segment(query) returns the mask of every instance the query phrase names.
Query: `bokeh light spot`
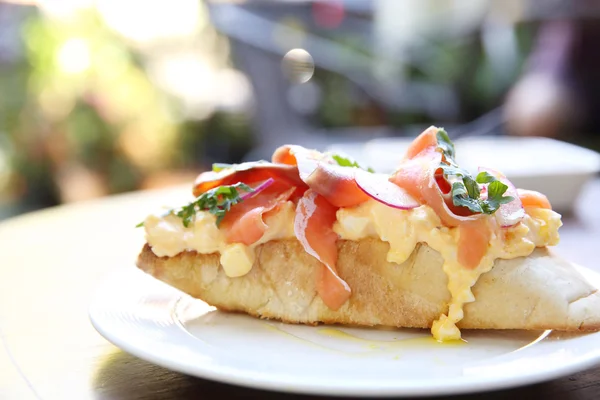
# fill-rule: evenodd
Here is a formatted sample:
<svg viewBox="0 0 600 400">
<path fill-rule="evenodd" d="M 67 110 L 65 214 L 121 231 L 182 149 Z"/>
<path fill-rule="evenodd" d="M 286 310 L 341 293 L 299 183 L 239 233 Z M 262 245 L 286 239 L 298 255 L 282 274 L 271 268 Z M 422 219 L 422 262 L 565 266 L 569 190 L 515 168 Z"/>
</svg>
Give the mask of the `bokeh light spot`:
<svg viewBox="0 0 600 400">
<path fill-rule="evenodd" d="M 76 38 L 70 38 L 61 47 L 57 55 L 58 64 L 61 70 L 68 74 L 77 74 L 83 72 L 89 68 L 91 64 L 89 47 L 84 39 Z"/>
<path fill-rule="evenodd" d="M 313 75 L 315 67 L 313 58 L 306 50 L 297 48 L 291 50 L 283 56 L 282 65 L 282 69 L 285 76 L 293 83 L 304 83 L 309 81 Z"/>
<path fill-rule="evenodd" d="M 340 26 L 345 16 L 344 6 L 341 0 L 330 0 L 326 1 L 319 1 L 313 4 L 312 10 L 312 14 L 316 24 L 324 28 L 332 29 Z"/>
</svg>

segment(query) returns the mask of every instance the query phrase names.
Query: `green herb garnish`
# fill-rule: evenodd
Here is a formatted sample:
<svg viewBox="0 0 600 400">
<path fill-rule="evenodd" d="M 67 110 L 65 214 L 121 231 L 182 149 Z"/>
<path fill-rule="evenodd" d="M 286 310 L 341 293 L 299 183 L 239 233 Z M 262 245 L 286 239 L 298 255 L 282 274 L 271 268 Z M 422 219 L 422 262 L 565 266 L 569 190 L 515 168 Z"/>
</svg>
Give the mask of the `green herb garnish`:
<svg viewBox="0 0 600 400">
<path fill-rule="evenodd" d="M 212 172 L 219 172 L 223 170 L 230 169 L 234 171 L 242 171 L 249 170 L 257 166 L 262 165 L 267 165 L 271 163 L 262 159 L 257 161 L 253 161 L 243 162 L 238 164 L 218 163 L 212 163 Z"/>
<path fill-rule="evenodd" d="M 444 129 L 439 129 L 436 135 L 438 144 L 438 148 L 440 148 L 445 156 L 450 159 L 454 161 L 455 155 L 455 148 L 447 133 Z"/>
<path fill-rule="evenodd" d="M 508 186 L 497 180 L 495 180 L 488 185 L 488 194 L 487 199 L 482 202 L 482 206 L 484 213 L 489 214 L 493 213 L 503 204 L 509 203 L 515 199 L 511 196 L 503 196 L 508 188 Z"/>
<path fill-rule="evenodd" d="M 481 172 L 477 175 L 476 180 L 479 183 L 491 183 L 497 180 L 496 178 L 487 172 L 486 171 L 482 171 L 484 172 Z"/>
<path fill-rule="evenodd" d="M 233 185 L 224 185 L 210 190 L 200 195 L 193 201 L 188 204 L 177 209 L 169 210 L 166 215 L 173 214 L 181 218 L 184 226 L 187 228 L 194 219 L 197 212 L 202 211 L 207 211 L 217 217 L 216 224 L 218 227 L 226 213 L 230 210 L 232 206 L 243 201 L 240 190 L 249 193 L 255 190 L 245 184 L 240 182 Z M 144 226 L 142 222 L 135 226 L 138 227 Z"/>
<path fill-rule="evenodd" d="M 376 172 L 371 168 L 370 167 L 366 168 L 361 167 L 356 161 L 349 158 L 337 154 L 333 154 L 332 157 L 337 163 L 339 166 L 346 167 L 354 167 L 366 170 L 367 171 L 372 173 Z"/>
<path fill-rule="evenodd" d="M 454 205 L 468 208 L 472 212 L 477 213 L 492 214 L 498 210 L 502 204 L 509 203 L 515 199 L 510 196 L 503 196 L 509 187 L 487 172 L 482 172 L 474 179 L 469 172 L 459 167 L 454 160 L 455 156 L 455 148 L 448 135 L 442 128 L 437 133 L 438 149 L 443 153 L 444 157 L 440 166 L 447 181 L 452 182 L 451 187 L 451 194 Z M 479 184 L 489 184 L 487 190 L 487 199 L 482 199 L 480 195 L 481 191 Z"/>
<path fill-rule="evenodd" d="M 479 199 L 474 198 L 469 195 L 466 185 L 462 182 L 453 182 L 451 192 L 454 206 L 459 206 L 466 207 L 473 212 L 478 213 L 482 213 L 483 209 L 480 204 Z"/>
<path fill-rule="evenodd" d="M 213 163 L 212 166 L 212 171 L 215 172 L 219 172 L 225 169 L 231 168 L 235 166 L 235 164 L 219 163 Z"/>
</svg>

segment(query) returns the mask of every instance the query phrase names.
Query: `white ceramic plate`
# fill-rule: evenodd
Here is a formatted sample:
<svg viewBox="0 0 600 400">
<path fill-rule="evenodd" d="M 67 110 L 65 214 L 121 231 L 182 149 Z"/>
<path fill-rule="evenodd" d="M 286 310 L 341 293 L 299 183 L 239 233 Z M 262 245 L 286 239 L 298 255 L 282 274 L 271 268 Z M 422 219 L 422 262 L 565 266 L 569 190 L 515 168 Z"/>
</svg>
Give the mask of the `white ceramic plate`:
<svg viewBox="0 0 600 400">
<path fill-rule="evenodd" d="M 440 344 L 431 339 L 428 331 L 364 329 L 333 326 L 299 326 L 255 319 L 244 315 L 223 313 L 170 287 L 131 267 L 108 279 L 100 288 L 90 310 L 90 318 L 95 328 L 106 338 L 120 348 L 143 359 L 170 369 L 208 379 L 262 389 L 301 393 L 355 396 L 411 396 L 468 393 L 525 385 L 564 376 L 590 367 L 600 362 L 600 333 L 579 335 L 544 332 L 463 332 L 466 344 Z M 598 285 L 600 275 L 579 267 L 590 281 Z"/>
</svg>

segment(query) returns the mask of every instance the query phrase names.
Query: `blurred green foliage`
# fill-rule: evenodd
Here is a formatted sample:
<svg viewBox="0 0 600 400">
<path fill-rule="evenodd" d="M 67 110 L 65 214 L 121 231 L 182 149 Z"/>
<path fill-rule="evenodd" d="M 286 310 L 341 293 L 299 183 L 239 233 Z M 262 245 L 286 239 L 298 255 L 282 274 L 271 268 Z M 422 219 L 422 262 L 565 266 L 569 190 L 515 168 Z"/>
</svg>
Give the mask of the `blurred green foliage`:
<svg viewBox="0 0 600 400">
<path fill-rule="evenodd" d="M 144 55 L 107 27 L 94 8 L 79 9 L 75 18 L 60 19 L 47 17 L 35 7 L 19 8 L 19 36 L 14 38 L 22 53 L 9 62 L 0 63 L 0 155 L 6 155 L 6 166 L 0 175 L 0 205 L 18 207 L 12 213 L 40 207 L 152 186 L 153 176 L 179 170 L 191 176 L 201 168 L 206 154 L 205 137 L 217 135 L 226 147 L 233 141 L 238 144 L 224 151 L 238 155 L 248 150 L 249 122 L 242 118 L 229 118 L 218 112 L 203 119 L 195 120 L 183 116 L 179 99 L 161 90 L 149 77 Z"/>
<path fill-rule="evenodd" d="M 400 68 L 401 79 L 408 83 L 425 83 L 442 87 L 449 87 L 456 96 L 458 112 L 453 121 L 444 121 L 457 123 L 472 120 L 501 105 L 507 93 L 522 72 L 523 66 L 532 48 L 536 29 L 535 24 L 522 23 L 513 26 L 516 43 L 516 62 L 502 67 L 502 80 L 497 73 L 497 67 L 486 52 L 481 31 L 476 30 L 458 39 L 435 36 L 427 38 L 427 49 L 417 48 L 408 52 L 406 63 Z M 425 124 L 437 120 L 426 107 L 406 108 L 395 108 L 372 99 L 364 100 L 370 97 L 345 77 L 337 73 L 317 68 L 314 77 L 322 89 L 323 97 L 316 114 L 316 123 L 329 128 L 368 125 L 386 126 L 394 128 L 400 128 L 413 124 Z M 348 33 L 338 39 L 340 44 L 351 44 L 351 48 L 358 53 L 376 59 L 377 55 L 363 42 Z M 366 109 L 371 114 L 369 119 L 360 118 Z M 415 98 L 415 102 L 423 101 Z"/>
<path fill-rule="evenodd" d="M 160 85 L 149 59 L 148 48 L 137 46 L 110 28 L 95 8 L 80 9 L 74 18 L 50 18 L 35 7 L 22 7 L 16 15 L 19 34 L 12 39 L 22 51 L 9 61 L 3 60 L 0 47 L 0 203 L 33 208 L 159 185 L 166 182 L 189 182 L 197 172 L 214 162 L 239 162 L 254 144 L 253 119 L 250 113 L 209 105 L 204 112 L 190 111 L 181 93 L 168 92 Z M 399 75 L 374 78 L 379 55 L 361 32 L 342 32 L 318 28 L 295 14 L 275 19 L 277 23 L 290 25 L 300 32 L 320 35 L 351 51 L 341 53 L 348 57 L 352 52 L 365 62 L 353 64 L 353 59 L 335 60 L 363 77 L 371 75 L 363 87 L 341 73 L 317 66 L 311 82 L 316 88 L 314 107 L 302 115 L 313 128 L 324 130 L 348 127 L 387 127 L 400 130 L 406 126 L 434 123 L 460 123 L 472 120 L 502 104 L 508 90 L 521 73 L 524 63 L 531 51 L 536 27 L 528 23 L 507 25 L 514 43 L 514 60 L 505 64 L 492 57 L 482 34 L 484 24 L 459 37 L 448 37 L 435 32 L 407 50 L 403 60 L 389 60 Z M 214 74 L 203 77 L 205 81 L 187 88 L 185 78 L 174 81 L 194 97 L 191 103 L 230 97 L 243 92 L 234 78 L 225 90 L 219 83 L 208 82 L 225 69 L 232 71 L 236 54 L 230 54 L 227 39 L 211 27 L 206 9 L 202 9 L 201 26 L 182 46 L 195 52 L 190 58 L 195 62 L 201 59 L 205 64 L 188 66 L 194 74 L 203 67 Z M 396 81 L 409 85 L 393 87 L 392 95 L 412 85 L 424 90 L 400 105 L 387 104 L 378 97 L 386 83 Z M 273 98 L 254 98 L 255 113 L 268 113 Z M 170 55 L 168 40 L 160 39 L 153 52 Z M 433 105 L 437 93 L 451 93 L 453 97 Z M 274 28 L 275 40 L 285 51 L 290 43 L 277 42 L 280 38 Z M 268 62 L 278 62 L 278 57 L 270 57 Z"/>
</svg>

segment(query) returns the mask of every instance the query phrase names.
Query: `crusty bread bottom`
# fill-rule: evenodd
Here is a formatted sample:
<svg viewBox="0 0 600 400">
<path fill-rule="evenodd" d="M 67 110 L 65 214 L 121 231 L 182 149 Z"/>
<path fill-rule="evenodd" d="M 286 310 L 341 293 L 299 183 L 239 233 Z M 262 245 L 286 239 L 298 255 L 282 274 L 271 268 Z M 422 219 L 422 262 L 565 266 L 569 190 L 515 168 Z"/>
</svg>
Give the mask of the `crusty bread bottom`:
<svg viewBox="0 0 600 400">
<path fill-rule="evenodd" d="M 338 272 L 352 289 L 352 297 L 337 311 L 330 310 L 316 293 L 315 274 L 319 265 L 317 261 L 305 252 L 299 242 L 293 239 L 268 242 L 256 248 L 256 260 L 251 271 L 242 277 L 231 278 L 226 276 L 220 264 L 218 254 L 181 253 L 174 257 L 157 257 L 146 243 L 136 263 L 141 270 L 188 294 L 222 310 L 243 312 L 257 317 L 281 320 L 288 323 L 315 324 L 319 323 L 418 328 L 430 328 L 434 320 L 447 311 L 450 294 L 447 288 L 447 278 L 442 269 L 443 260 L 438 252 L 423 244 L 419 245 L 408 260 L 400 265 L 386 262 L 389 244 L 373 238 L 359 241 L 339 240 Z M 465 317 L 457 326 L 467 329 L 550 329 L 572 331 L 600 330 L 600 294 L 568 263 L 552 254 L 545 248 L 538 248 L 528 257 L 496 261 L 494 268 L 482 276 L 473 288 L 476 301 L 465 305 Z"/>
</svg>

